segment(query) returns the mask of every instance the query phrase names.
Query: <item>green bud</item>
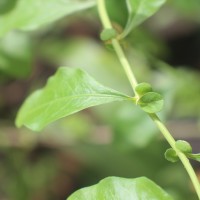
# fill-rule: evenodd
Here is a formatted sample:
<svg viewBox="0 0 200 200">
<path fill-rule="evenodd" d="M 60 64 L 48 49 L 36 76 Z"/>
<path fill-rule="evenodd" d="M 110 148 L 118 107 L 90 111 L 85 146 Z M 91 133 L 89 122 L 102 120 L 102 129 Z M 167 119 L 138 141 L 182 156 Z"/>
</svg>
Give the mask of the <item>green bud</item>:
<svg viewBox="0 0 200 200">
<path fill-rule="evenodd" d="M 168 149 L 167 149 L 165 153 L 165 157 L 168 161 L 173 162 L 177 162 L 179 159 L 174 149 L 170 148 Z"/>
<path fill-rule="evenodd" d="M 175 145 L 177 149 L 181 151 L 183 153 L 191 153 L 192 152 L 192 148 L 190 144 L 186 141 L 182 140 L 177 140 L 179 141 L 176 141 Z"/>
<path fill-rule="evenodd" d="M 152 92 L 148 92 L 146 93 L 138 99 L 137 103 L 141 108 L 142 109 L 146 112 L 149 113 L 155 113 L 160 111 L 163 107 L 164 101 L 162 95 L 158 94 L 160 93 Z"/>
<path fill-rule="evenodd" d="M 153 91 L 151 85 L 148 83 L 143 82 L 143 83 L 138 84 L 135 88 L 135 92 L 136 92 L 138 96 L 141 96 L 147 93 L 148 92 L 152 92 Z"/>
<path fill-rule="evenodd" d="M 107 41 L 113 39 L 114 37 L 115 39 L 117 35 L 118 35 L 116 30 L 114 29 L 105 29 L 101 32 L 100 37 L 100 39 L 103 41 Z"/>
</svg>

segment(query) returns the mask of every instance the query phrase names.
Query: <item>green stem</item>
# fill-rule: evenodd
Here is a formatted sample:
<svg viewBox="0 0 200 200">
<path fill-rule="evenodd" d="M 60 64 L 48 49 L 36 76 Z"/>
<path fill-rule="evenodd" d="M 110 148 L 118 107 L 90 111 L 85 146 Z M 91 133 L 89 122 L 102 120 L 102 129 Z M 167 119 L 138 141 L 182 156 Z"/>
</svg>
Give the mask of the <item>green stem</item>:
<svg viewBox="0 0 200 200">
<path fill-rule="evenodd" d="M 200 186 L 199 181 L 194 171 L 194 170 L 191 165 L 188 158 L 180 151 L 175 147 L 175 141 L 174 139 L 166 127 L 161 121 L 157 115 L 155 114 L 149 114 L 149 115 L 154 122 L 162 133 L 170 145 L 176 152 L 179 158 L 183 164 L 193 184 L 197 194 L 200 200 Z"/>
<path fill-rule="evenodd" d="M 119 43 L 116 39 L 112 39 L 112 44 L 121 63 L 124 69 L 127 76 L 132 87 L 133 89 L 137 85 L 137 81 L 132 71 L 129 63 L 126 58 L 122 49 Z M 113 28 L 107 13 L 105 7 L 105 1 L 103 0 L 98 0 L 98 5 L 99 15 L 101 19 L 103 25 L 105 29 L 109 29 Z"/>
<path fill-rule="evenodd" d="M 130 65 L 126 58 L 122 49 L 119 43 L 116 39 L 113 39 L 112 42 L 112 44 L 120 61 L 124 69 L 126 74 L 133 89 L 136 87 L 137 83 L 137 81 L 133 73 L 132 72 Z"/>
<path fill-rule="evenodd" d="M 150 117 L 154 122 L 163 135 L 170 145 L 176 152 L 178 156 L 185 168 L 193 184 L 197 194 L 200 200 L 200 185 L 197 177 L 187 157 L 175 147 L 175 141 L 174 139 L 166 127 L 161 121 L 157 115 L 155 114 L 149 114 Z M 133 89 L 134 91 L 137 84 L 137 81 L 132 71 L 129 63 L 117 39 L 112 39 L 112 44 L 121 63 Z M 113 28 L 110 20 L 107 13 L 106 9 L 105 0 L 98 0 L 98 9 L 100 18 L 105 29 L 108 29 Z"/>
</svg>

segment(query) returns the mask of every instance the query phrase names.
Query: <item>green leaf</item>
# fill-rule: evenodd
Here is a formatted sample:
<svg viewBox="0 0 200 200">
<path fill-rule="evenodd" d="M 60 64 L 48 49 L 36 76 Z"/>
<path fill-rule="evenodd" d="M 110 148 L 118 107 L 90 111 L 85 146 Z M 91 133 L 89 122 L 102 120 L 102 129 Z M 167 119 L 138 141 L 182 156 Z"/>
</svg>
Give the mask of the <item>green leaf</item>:
<svg viewBox="0 0 200 200">
<path fill-rule="evenodd" d="M 196 154 L 188 153 L 187 154 L 186 153 L 187 157 L 196 161 L 200 162 L 200 153 Z"/>
<path fill-rule="evenodd" d="M 126 3 L 126 1 L 124 0 L 117 0 L 117 2 L 116 4 L 116 0 L 105 0 L 106 6 L 107 11 L 110 18 L 113 23 L 114 21 L 114 23 L 116 27 L 116 23 L 120 28 L 121 29 L 120 34 L 122 30 L 121 28 L 125 26 L 126 22 L 127 22 L 128 14 Z"/>
<path fill-rule="evenodd" d="M 105 41 L 110 40 L 116 37 L 117 35 L 117 31 L 114 29 L 105 29 L 101 32 L 100 37 L 102 41 Z"/>
<path fill-rule="evenodd" d="M 149 92 L 145 94 L 141 97 L 139 99 L 137 103 L 145 112 L 150 113 L 154 113 L 158 112 L 162 109 L 164 101 L 163 102 L 163 97 L 159 93 L 153 92 Z"/>
<path fill-rule="evenodd" d="M 54 76 L 49 79 L 45 87 L 33 93 L 25 102 L 22 106 L 18 114 L 16 121 L 16 125 L 19 127 L 24 125 L 35 131 L 39 131 L 47 125 L 52 122 L 58 119 L 74 113 L 89 107 L 111 102 L 116 101 L 129 100 L 129 97 L 114 90 L 103 86 L 97 82 L 85 72 L 79 69 L 73 69 L 65 67 L 60 67 Z"/>
<path fill-rule="evenodd" d="M 147 93 L 148 92 L 152 92 L 152 88 L 150 84 L 148 83 L 143 82 L 143 83 L 138 84 L 135 88 L 135 92 L 140 96 L 141 96 Z"/>
<path fill-rule="evenodd" d="M 121 36 L 121 38 L 123 38 L 128 35 L 131 31 L 132 29 L 140 24 L 155 13 L 165 2 L 167 0 L 126 0 L 128 11 L 129 15 L 127 23 L 123 32 Z"/>
<path fill-rule="evenodd" d="M 138 199 L 145 200 L 172 200 L 172 198 L 163 190 L 153 182 L 150 180 L 144 177 L 137 178 L 133 179 L 129 179 L 116 177 L 109 177 L 102 180 L 97 184 L 86 188 L 81 189 L 77 191 L 68 198 L 67 200 L 140 200 Z"/>
<path fill-rule="evenodd" d="M 30 30 L 32 30 L 49 23 L 59 19 L 74 12 L 94 6 L 97 2 L 94 0 L 27 0 L 18 0 L 16 4 L 10 11 L 5 13 L 4 15 L 0 15 L 0 36 L 13 29 Z"/>
<path fill-rule="evenodd" d="M 179 158 L 176 153 L 174 149 L 170 148 L 168 149 L 167 149 L 165 153 L 165 157 L 168 161 L 172 162 L 176 162 L 180 159 Z"/>
<path fill-rule="evenodd" d="M 183 140 L 180 140 L 176 141 L 175 145 L 177 149 L 178 149 L 183 153 L 191 153 L 192 152 L 192 148 L 190 144 L 187 142 Z"/>
</svg>

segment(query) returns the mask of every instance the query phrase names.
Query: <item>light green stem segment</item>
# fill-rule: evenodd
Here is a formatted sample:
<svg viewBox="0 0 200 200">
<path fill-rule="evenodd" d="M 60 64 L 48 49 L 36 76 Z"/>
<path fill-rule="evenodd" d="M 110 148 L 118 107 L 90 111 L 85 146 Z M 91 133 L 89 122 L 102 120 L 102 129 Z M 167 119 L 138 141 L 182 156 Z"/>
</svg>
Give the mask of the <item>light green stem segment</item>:
<svg viewBox="0 0 200 200">
<path fill-rule="evenodd" d="M 175 147 L 175 141 L 174 139 L 166 127 L 160 120 L 156 114 L 149 114 L 149 115 L 154 122 L 162 133 L 170 145 L 176 152 L 179 158 L 183 164 L 187 172 L 188 173 L 193 184 L 197 194 L 200 200 L 200 186 L 199 181 L 194 171 L 194 170 L 191 165 L 188 158 L 181 152 Z"/>
<path fill-rule="evenodd" d="M 112 39 L 112 44 L 121 63 L 124 69 L 127 76 L 132 87 L 133 89 L 137 85 L 137 81 L 133 73 L 132 72 L 130 65 L 126 58 L 122 49 L 119 43 L 116 39 Z M 111 29 L 113 28 L 106 11 L 105 6 L 105 1 L 103 0 L 98 0 L 98 5 L 99 15 L 101 19 L 103 25 L 105 29 Z"/>
<path fill-rule="evenodd" d="M 149 114 L 150 118 L 152 119 L 163 135 L 170 145 L 176 152 L 179 158 L 183 164 L 187 172 L 188 173 L 193 184 L 197 194 L 200 200 L 200 186 L 199 181 L 187 157 L 175 147 L 175 141 L 174 139 L 166 127 L 161 121 L 157 115 L 155 114 Z M 133 89 L 134 91 L 137 84 L 137 81 L 132 71 L 129 63 L 126 58 L 122 49 L 117 39 L 112 39 L 112 44 L 121 63 Z M 105 29 L 109 29 L 113 28 L 110 20 L 107 13 L 106 9 L 105 0 L 98 0 L 98 7 L 99 15 L 101 19 L 101 21 Z"/>
</svg>

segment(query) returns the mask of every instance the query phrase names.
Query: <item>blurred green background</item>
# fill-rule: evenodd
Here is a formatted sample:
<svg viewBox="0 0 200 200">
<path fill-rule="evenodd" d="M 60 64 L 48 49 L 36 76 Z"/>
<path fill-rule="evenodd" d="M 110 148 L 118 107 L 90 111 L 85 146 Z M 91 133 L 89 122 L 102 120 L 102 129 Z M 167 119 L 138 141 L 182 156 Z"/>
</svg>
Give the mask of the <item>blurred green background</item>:
<svg viewBox="0 0 200 200">
<path fill-rule="evenodd" d="M 103 84 L 125 93 L 132 95 L 131 88 L 114 52 L 100 41 L 99 34 L 102 28 L 95 8 L 71 15 L 36 31 L 28 32 L 14 31 L 10 32 L 4 37 L 0 39 L 0 200 L 63 200 L 77 189 L 97 183 L 100 179 L 110 176 L 118 176 L 130 178 L 145 176 L 151 179 L 168 191 L 177 200 L 193 200 L 197 199 L 189 179 L 181 163 L 172 164 L 164 159 L 164 152 L 169 146 L 148 117 L 143 112 L 133 105 L 128 103 L 115 103 L 88 109 L 60 120 L 50 125 L 41 133 L 32 132 L 25 128 L 17 129 L 14 124 L 17 111 L 24 100 L 31 92 L 43 86 L 49 76 L 53 74 L 59 66 L 76 67 L 84 69 L 97 80 Z M 178 0 L 174 1 L 169 0 L 161 10 L 131 33 L 126 40 L 121 43 L 137 77 L 140 82 L 150 82 L 156 91 L 163 93 L 165 101 L 165 109 L 158 114 L 164 120 L 176 139 L 185 139 L 191 143 L 195 152 L 200 152 L 200 13 L 200 0 Z M 126 8 L 123 7 L 123 0 L 116 5 L 111 0 L 108 5 L 110 16 L 117 26 L 123 27 L 127 17 Z M 193 162 L 193 166 L 200 178 L 200 164 Z M 0 8 L 0 15 L 4 15 L 6 10 Z"/>
</svg>

